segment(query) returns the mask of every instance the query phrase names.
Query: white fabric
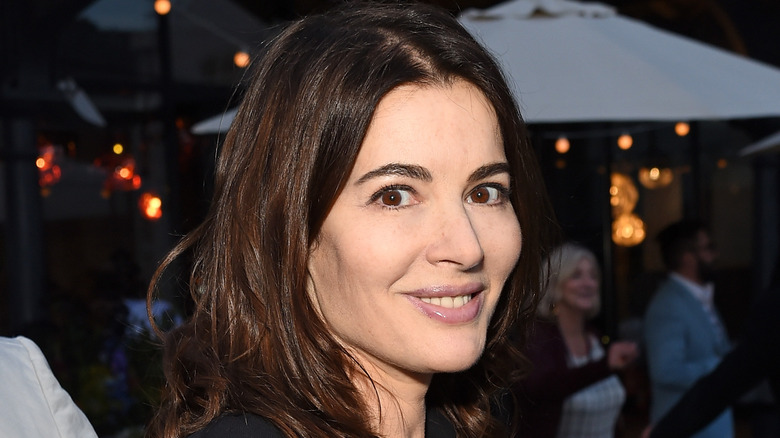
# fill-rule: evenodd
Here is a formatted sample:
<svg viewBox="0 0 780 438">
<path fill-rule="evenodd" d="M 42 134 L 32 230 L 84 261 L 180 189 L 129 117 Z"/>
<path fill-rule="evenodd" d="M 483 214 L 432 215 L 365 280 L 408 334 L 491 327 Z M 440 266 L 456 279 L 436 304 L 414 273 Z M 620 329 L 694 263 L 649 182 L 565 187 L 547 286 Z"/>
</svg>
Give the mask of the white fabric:
<svg viewBox="0 0 780 438">
<path fill-rule="evenodd" d="M 485 10 L 467 10 L 461 15 L 460 22 L 496 56 L 505 69 L 525 120 L 530 123 L 618 121 L 671 121 L 776 116 L 780 115 L 780 69 L 649 25 L 608 11 L 603 5 L 556 0 L 513 0 Z"/>
<path fill-rule="evenodd" d="M 53 375 L 46 359 L 37 345 L 29 339 L 22 337 L 10 338 L 0 336 L 0 438 L 97 438 L 95 431 L 84 414 L 75 404 Z"/>
</svg>

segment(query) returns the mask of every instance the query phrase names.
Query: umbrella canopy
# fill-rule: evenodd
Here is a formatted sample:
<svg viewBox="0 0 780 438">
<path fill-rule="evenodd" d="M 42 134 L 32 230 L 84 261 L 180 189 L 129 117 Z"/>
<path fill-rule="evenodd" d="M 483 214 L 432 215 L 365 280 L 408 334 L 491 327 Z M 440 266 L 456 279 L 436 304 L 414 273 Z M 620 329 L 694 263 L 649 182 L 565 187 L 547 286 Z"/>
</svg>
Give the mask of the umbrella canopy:
<svg viewBox="0 0 780 438">
<path fill-rule="evenodd" d="M 779 131 L 741 149 L 739 153 L 740 156 L 747 156 L 762 153 L 775 152 L 780 151 L 780 131 Z"/>
<path fill-rule="evenodd" d="M 612 7 L 596 3 L 583 3 L 565 0 L 513 0 L 485 10 L 468 9 L 460 17 L 461 23 L 497 57 L 507 75 L 526 121 L 536 123 L 708 120 L 780 116 L 780 69 L 651 26 L 616 14 Z M 230 125 L 236 110 L 230 110 L 195 125 L 193 132 L 201 134 L 224 132 Z"/>
<path fill-rule="evenodd" d="M 658 29 L 641 22 L 618 15 L 609 6 L 561 0 L 514 0 L 486 10 L 466 10 L 460 18 L 462 24 L 497 57 L 505 69 L 526 120 L 532 123 L 631 121 L 705 120 L 773 116 L 780 116 L 780 69 Z"/>
<path fill-rule="evenodd" d="M 215 115 L 197 123 L 192 126 L 191 131 L 194 134 L 202 135 L 211 134 L 215 134 L 227 131 L 231 124 L 237 112 L 238 108 L 233 108 L 223 112 L 225 113 Z"/>
</svg>

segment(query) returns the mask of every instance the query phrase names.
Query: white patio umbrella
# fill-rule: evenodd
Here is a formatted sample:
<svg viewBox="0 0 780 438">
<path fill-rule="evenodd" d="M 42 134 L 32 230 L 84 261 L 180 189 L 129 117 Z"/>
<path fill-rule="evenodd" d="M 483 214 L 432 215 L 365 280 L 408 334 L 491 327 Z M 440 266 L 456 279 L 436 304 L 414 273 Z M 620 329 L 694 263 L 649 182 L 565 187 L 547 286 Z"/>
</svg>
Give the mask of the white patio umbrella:
<svg viewBox="0 0 780 438">
<path fill-rule="evenodd" d="M 564 0 L 513 0 L 485 10 L 469 9 L 460 16 L 461 23 L 498 58 L 507 74 L 526 121 L 530 123 L 708 120 L 773 116 L 780 116 L 780 69 L 651 26 L 642 22 L 618 15 L 612 7 L 597 3 L 586 3 Z M 203 134 L 226 131 L 236 111 L 232 110 L 195 124 L 193 132 Z"/>
<path fill-rule="evenodd" d="M 227 131 L 231 124 L 237 112 L 238 108 L 233 108 L 227 110 L 223 113 L 210 117 L 193 125 L 190 131 L 194 134 L 204 135 L 209 134 L 215 134 Z"/>
<path fill-rule="evenodd" d="M 612 8 L 601 4 L 558 0 L 513 0 L 485 10 L 467 10 L 459 17 L 462 24 L 498 58 L 507 73 L 526 120 L 533 123 L 619 121 L 655 121 L 700 120 L 780 116 L 780 69 L 686 38 L 616 14 Z"/>
<path fill-rule="evenodd" d="M 740 150 L 739 155 L 744 157 L 761 153 L 764 153 L 780 151 L 780 131 L 779 131 L 747 146 Z"/>
</svg>

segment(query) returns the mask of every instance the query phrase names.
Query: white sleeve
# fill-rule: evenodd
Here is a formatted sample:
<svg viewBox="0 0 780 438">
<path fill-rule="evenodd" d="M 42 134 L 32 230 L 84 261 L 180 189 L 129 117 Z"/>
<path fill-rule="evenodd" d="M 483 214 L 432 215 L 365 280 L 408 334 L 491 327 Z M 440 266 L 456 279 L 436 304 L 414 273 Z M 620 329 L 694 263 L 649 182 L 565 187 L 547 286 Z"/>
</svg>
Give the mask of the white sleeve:
<svg viewBox="0 0 780 438">
<path fill-rule="evenodd" d="M 0 336 L 0 437 L 37 438 L 97 438 L 95 431 L 82 411 L 78 408 L 69 395 L 60 385 L 50 368 L 46 359 L 38 346 L 32 341 L 23 337 L 9 338 Z"/>
</svg>

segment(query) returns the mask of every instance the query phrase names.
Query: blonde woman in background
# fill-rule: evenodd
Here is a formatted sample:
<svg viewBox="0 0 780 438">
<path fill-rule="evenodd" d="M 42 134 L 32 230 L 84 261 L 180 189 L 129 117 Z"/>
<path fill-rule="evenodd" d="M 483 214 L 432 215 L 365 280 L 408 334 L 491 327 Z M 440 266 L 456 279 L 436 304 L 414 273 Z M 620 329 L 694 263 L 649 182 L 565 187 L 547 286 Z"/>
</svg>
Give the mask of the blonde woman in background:
<svg viewBox="0 0 780 438">
<path fill-rule="evenodd" d="M 615 373 L 637 358 L 638 350 L 634 342 L 616 342 L 603 346 L 597 333 L 587 323 L 600 312 L 600 274 L 595 254 L 580 245 L 568 243 L 554 250 L 549 259 L 550 281 L 537 310 L 538 317 L 524 351 L 534 367 L 531 374 L 514 388 L 520 410 L 519 435 L 526 438 L 541 437 L 613 437 L 616 423 L 625 398 L 625 390 Z"/>
</svg>

